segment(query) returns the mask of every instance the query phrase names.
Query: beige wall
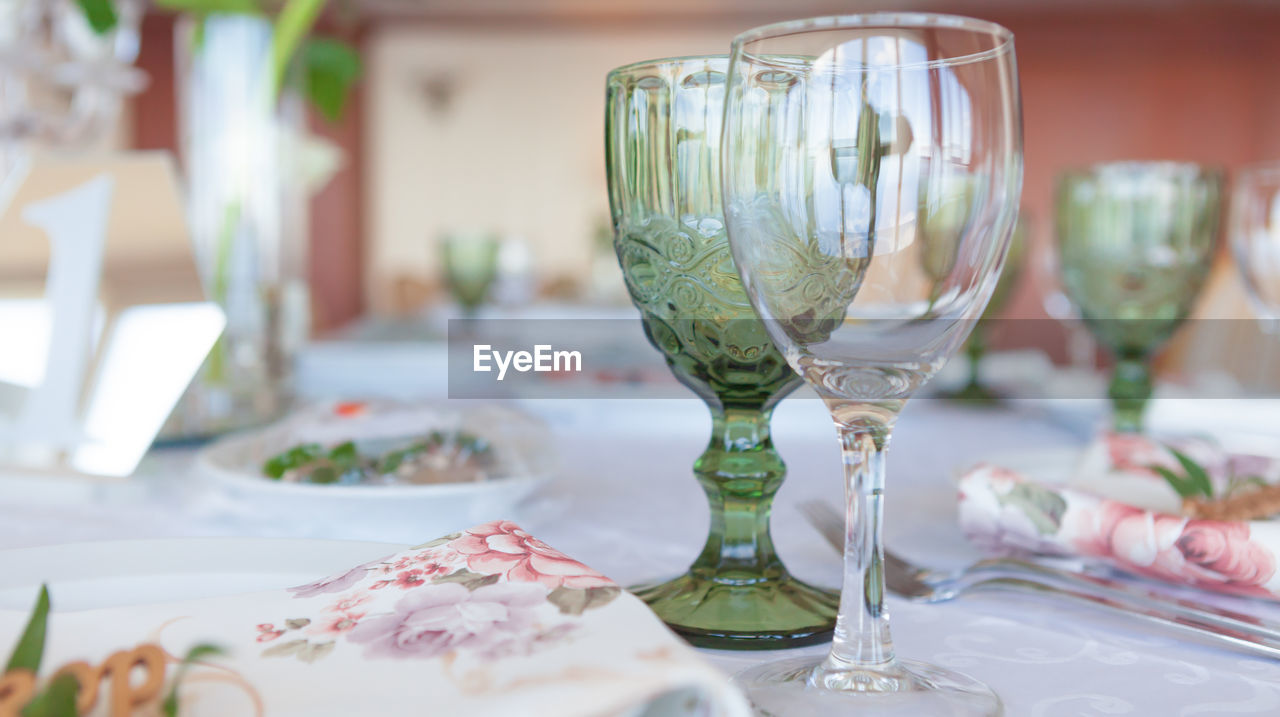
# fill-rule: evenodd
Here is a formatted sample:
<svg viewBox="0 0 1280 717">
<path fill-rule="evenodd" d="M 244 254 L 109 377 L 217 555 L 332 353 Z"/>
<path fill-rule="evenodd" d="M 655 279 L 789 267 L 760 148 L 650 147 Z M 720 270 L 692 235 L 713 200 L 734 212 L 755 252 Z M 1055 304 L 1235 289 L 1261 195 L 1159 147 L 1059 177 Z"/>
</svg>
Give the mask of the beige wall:
<svg viewBox="0 0 1280 717">
<path fill-rule="evenodd" d="M 367 209 L 366 286 L 370 306 L 376 311 L 390 306 L 392 279 L 399 276 L 434 277 L 437 236 L 446 231 L 494 230 L 525 237 L 531 244 L 536 273 L 543 279 L 565 276 L 585 279 L 589 271 L 592 234 L 608 214 L 603 151 L 603 102 L 606 73 L 614 67 L 634 61 L 673 55 L 724 51 L 738 26 L 684 32 L 630 32 L 597 28 L 481 29 L 380 28 L 369 40 L 366 86 Z M 425 88 L 432 78 L 454 78 L 452 98 L 443 108 L 431 108 Z"/>
</svg>

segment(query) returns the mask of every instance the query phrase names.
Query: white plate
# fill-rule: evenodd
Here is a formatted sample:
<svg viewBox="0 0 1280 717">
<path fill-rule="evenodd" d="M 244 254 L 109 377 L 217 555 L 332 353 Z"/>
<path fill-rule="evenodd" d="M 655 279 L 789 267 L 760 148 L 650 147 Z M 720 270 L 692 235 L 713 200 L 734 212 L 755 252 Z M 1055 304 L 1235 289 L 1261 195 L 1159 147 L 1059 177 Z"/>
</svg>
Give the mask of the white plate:
<svg viewBox="0 0 1280 717">
<path fill-rule="evenodd" d="M 320 485 L 272 480 L 262 476 L 261 467 L 267 458 L 284 450 L 295 441 L 288 423 L 225 438 L 201 450 L 195 461 L 196 474 L 229 499 L 235 511 L 250 519 L 268 520 L 274 527 L 288 535 L 337 537 L 345 539 L 417 543 L 494 519 L 518 519 L 517 507 L 551 479 L 557 465 L 548 428 L 538 419 L 504 407 L 482 405 L 460 409 L 467 417 L 464 428 L 520 456 L 521 473 L 480 482 L 427 485 Z"/>
<path fill-rule="evenodd" d="M 0 609 L 30 611 L 41 583 L 49 584 L 54 610 L 70 611 L 205 598 L 291 587 L 304 584 L 403 549 L 401 544 L 323 540 L 218 538 L 183 538 L 77 543 L 0 551 Z"/>
</svg>

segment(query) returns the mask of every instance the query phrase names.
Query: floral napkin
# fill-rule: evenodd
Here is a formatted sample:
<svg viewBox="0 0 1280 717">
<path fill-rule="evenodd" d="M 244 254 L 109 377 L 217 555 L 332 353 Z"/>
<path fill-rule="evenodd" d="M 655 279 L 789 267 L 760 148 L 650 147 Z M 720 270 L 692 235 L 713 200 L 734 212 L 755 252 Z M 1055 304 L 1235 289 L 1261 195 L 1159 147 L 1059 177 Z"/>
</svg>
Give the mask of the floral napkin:
<svg viewBox="0 0 1280 717">
<path fill-rule="evenodd" d="M 1174 467 L 1178 465 L 1165 444 L 1143 437 L 1105 434 L 1086 452 L 1073 476 L 1064 483 L 1040 482 L 1032 476 L 985 463 L 964 472 L 959 481 L 959 522 L 971 541 L 995 553 L 1026 552 L 1097 559 L 1120 569 L 1167 581 L 1228 593 L 1280 599 L 1280 520 L 1226 521 L 1192 519 L 1178 514 L 1179 497 L 1150 466 Z M 1230 454 L 1205 441 L 1183 440 L 1177 450 L 1205 466 L 1213 483 L 1223 485 L 1243 470 L 1272 482 L 1280 462 L 1265 457 Z"/>
<path fill-rule="evenodd" d="M 289 590 L 192 601 L 53 614 L 45 664 L 60 664 L 75 659 L 99 660 L 115 649 L 153 640 L 177 656 L 195 643 L 213 642 L 227 653 L 184 679 L 180 714 L 186 717 L 209 715 L 630 715 L 686 715 L 735 717 L 751 714 L 746 702 L 724 677 L 675 636 L 639 601 L 601 574 L 559 552 L 509 522 L 496 520 Z M 25 616 L 0 612 L 0 634 L 18 634 Z"/>
</svg>

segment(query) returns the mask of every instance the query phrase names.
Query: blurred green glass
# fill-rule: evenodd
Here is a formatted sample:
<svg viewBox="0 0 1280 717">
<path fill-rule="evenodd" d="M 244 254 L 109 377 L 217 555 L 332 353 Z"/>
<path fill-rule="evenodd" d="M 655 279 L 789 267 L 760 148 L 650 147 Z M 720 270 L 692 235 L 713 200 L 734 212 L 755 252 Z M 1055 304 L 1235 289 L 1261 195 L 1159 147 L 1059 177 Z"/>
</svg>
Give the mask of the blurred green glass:
<svg viewBox="0 0 1280 717">
<path fill-rule="evenodd" d="M 792 578 L 775 552 L 769 530 L 772 501 L 785 476 L 785 465 L 771 443 L 770 420 L 775 404 L 801 383 L 775 347 L 749 303 L 731 256 L 722 213 L 719 179 L 719 147 L 727 58 L 721 56 L 661 60 L 620 67 L 609 74 L 607 84 L 606 154 L 615 248 L 631 298 L 641 313 L 645 334 L 679 380 L 708 404 L 712 419 L 712 440 L 692 468 L 711 505 L 710 531 L 705 545 L 687 573 L 667 582 L 634 590 L 662 619 L 693 644 L 734 649 L 768 649 L 828 640 L 834 625 L 838 596 Z"/>
<path fill-rule="evenodd" d="M 500 243 L 497 237 L 490 234 L 447 235 L 442 243 L 442 258 L 446 283 L 453 297 L 462 308 L 465 316 L 473 317 L 486 300 L 489 291 L 497 276 Z"/>
<path fill-rule="evenodd" d="M 1007 307 L 1022 274 L 1027 242 L 1027 221 L 1023 212 L 1017 221 L 1000 278 L 985 310 L 966 343 L 965 352 L 968 362 L 968 378 L 965 386 L 945 397 L 964 402 L 985 403 L 999 400 L 1000 396 L 981 382 L 981 363 L 985 355 L 987 346 L 986 333 L 990 328 L 994 319 Z"/>
<path fill-rule="evenodd" d="M 1124 432 L 1141 432 L 1145 407 L 1152 393 L 1151 358 L 1188 316 L 1208 274 L 1216 247 L 1224 181 L 1219 171 L 1188 163 L 1160 162 L 1120 162 L 1064 174 L 1059 179 L 1056 201 L 1057 240 L 1064 291 L 1078 307 L 1086 326 L 1113 355 L 1115 367 L 1108 394 L 1112 402 L 1114 430 Z"/>
</svg>

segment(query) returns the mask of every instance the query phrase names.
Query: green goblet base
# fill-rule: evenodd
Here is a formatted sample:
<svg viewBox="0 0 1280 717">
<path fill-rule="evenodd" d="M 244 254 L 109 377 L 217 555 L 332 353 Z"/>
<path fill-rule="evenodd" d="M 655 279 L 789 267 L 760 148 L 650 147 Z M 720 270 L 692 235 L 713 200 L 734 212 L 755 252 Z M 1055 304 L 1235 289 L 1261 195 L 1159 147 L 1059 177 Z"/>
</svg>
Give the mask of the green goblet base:
<svg viewBox="0 0 1280 717">
<path fill-rule="evenodd" d="M 981 384 L 970 383 L 958 390 L 940 394 L 942 398 L 962 403 L 982 405 L 990 405 L 1004 401 L 1004 397 Z"/>
<path fill-rule="evenodd" d="M 689 572 L 667 582 L 632 589 L 667 625 L 692 644 L 701 647 L 740 650 L 771 650 L 825 643 L 831 640 L 839 602 L 838 592 L 812 586 L 780 570 L 768 577 L 755 575 L 739 579 L 727 574 L 714 575 L 695 568 Z"/>
</svg>

